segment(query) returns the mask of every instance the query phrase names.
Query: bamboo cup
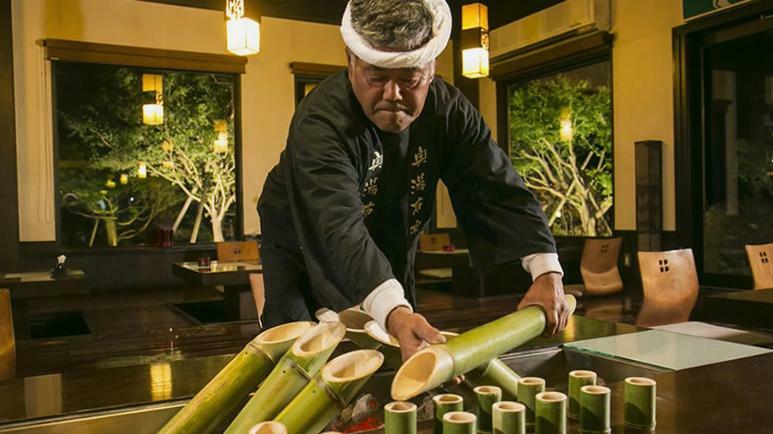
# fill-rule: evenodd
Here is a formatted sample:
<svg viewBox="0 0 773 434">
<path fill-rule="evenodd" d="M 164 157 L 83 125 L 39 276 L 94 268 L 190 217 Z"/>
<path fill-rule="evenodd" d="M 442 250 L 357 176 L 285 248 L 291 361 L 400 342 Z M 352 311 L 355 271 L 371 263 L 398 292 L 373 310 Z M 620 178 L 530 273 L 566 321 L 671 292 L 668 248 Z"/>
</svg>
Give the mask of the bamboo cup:
<svg viewBox="0 0 773 434">
<path fill-rule="evenodd" d="M 394 369 L 399 369 L 402 364 L 402 356 L 399 341 L 387 332 L 375 321 L 370 321 L 364 325 L 365 331 L 370 338 L 380 343 L 380 347 L 378 349 L 384 356 L 386 365 Z"/>
<path fill-rule="evenodd" d="M 531 306 L 508 315 L 464 333 L 444 344 L 430 346 L 418 352 L 405 362 L 395 376 L 391 393 L 394 400 L 407 400 L 421 393 L 439 386 L 457 376 L 465 374 L 476 368 L 542 334 L 546 325 L 545 313 L 540 307 Z M 570 294 L 566 298 L 571 313 L 576 306 L 576 300 Z"/>
<path fill-rule="evenodd" d="M 568 389 L 569 400 L 568 413 L 568 417 L 572 419 L 580 419 L 580 388 L 587 385 L 595 385 L 597 381 L 597 376 L 595 372 L 586 370 L 574 370 L 569 372 Z"/>
<path fill-rule="evenodd" d="M 606 434 L 611 432 L 610 417 L 610 408 L 611 392 L 609 388 L 603 386 L 591 385 L 587 385 L 580 388 L 580 433 L 585 434 Z"/>
<path fill-rule="evenodd" d="M 443 417 L 443 434 L 476 434 L 477 429 L 476 416 L 468 412 L 460 411 L 458 412 L 452 412 L 446 413 Z"/>
<path fill-rule="evenodd" d="M 567 426 L 567 396 L 559 392 L 544 392 L 536 395 L 536 409 L 535 434 L 566 434 Z"/>
<path fill-rule="evenodd" d="M 416 434 L 417 430 L 417 406 L 410 402 L 402 402 L 398 401 L 387 404 L 384 408 L 384 426 L 385 434 Z"/>
<path fill-rule="evenodd" d="M 545 391 L 545 380 L 538 377 L 523 377 L 518 384 L 518 399 L 525 407 L 525 419 L 527 427 L 533 427 L 535 422 L 536 406 L 536 395 Z"/>
<path fill-rule="evenodd" d="M 268 422 L 262 422 L 256 425 L 250 429 L 249 434 L 288 434 L 286 427 L 282 424 L 277 422 L 270 421 Z"/>
<path fill-rule="evenodd" d="M 271 373 L 229 426 L 225 432 L 227 434 L 242 434 L 252 426 L 260 422 L 270 420 L 309 383 L 309 379 L 318 373 L 345 335 L 345 326 L 339 322 L 322 322 L 301 336 L 285 354 Z"/>
<path fill-rule="evenodd" d="M 629 377 L 625 379 L 624 394 L 624 421 L 626 426 L 637 429 L 644 430 L 651 430 L 655 428 L 656 424 L 656 383 L 653 379 L 642 377 Z"/>
<path fill-rule="evenodd" d="M 342 410 L 348 405 L 364 385 L 383 364 L 383 356 L 380 352 L 373 350 L 357 350 L 340 356 L 330 361 L 320 373 L 276 416 L 275 421 L 282 422 L 291 434 L 317 434 Z"/>
<path fill-rule="evenodd" d="M 263 332 L 245 346 L 243 350 L 237 355 L 184 407 L 162 427 L 159 433 L 164 434 L 196 432 L 211 432 L 231 414 L 271 371 L 280 358 L 296 340 L 301 335 L 314 327 L 314 322 L 294 322 L 275 327 Z"/>
<path fill-rule="evenodd" d="M 501 401 L 502 391 L 499 387 L 493 386 L 478 386 L 473 389 L 477 399 L 476 411 L 478 422 L 478 433 L 490 433 L 492 430 L 492 409 L 494 404 Z"/>
<path fill-rule="evenodd" d="M 519 403 L 510 401 L 501 401 L 494 404 L 492 410 L 492 428 L 494 434 L 525 434 L 526 430 L 525 415 L 525 406 Z"/>
<path fill-rule="evenodd" d="M 346 337 L 363 349 L 378 349 L 383 345 L 379 341 L 370 336 L 365 329 L 365 325 L 374 319 L 362 310 L 354 308 L 350 308 L 343 311 L 338 314 L 339 319 L 346 327 Z"/>
<path fill-rule="evenodd" d="M 461 396 L 454 394 L 441 394 L 433 396 L 434 412 L 435 418 L 434 416 L 433 434 L 442 434 L 443 430 L 443 417 L 446 413 L 453 412 L 459 412 L 463 411 L 463 399 Z"/>
</svg>

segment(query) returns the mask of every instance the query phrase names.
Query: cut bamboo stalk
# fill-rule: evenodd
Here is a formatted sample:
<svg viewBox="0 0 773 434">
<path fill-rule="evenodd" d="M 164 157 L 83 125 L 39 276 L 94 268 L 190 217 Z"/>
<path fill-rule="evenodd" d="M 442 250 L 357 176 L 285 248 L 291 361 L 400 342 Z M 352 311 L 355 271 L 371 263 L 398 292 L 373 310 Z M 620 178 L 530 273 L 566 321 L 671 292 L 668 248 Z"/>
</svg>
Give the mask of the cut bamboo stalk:
<svg viewBox="0 0 773 434">
<path fill-rule="evenodd" d="M 368 322 L 373 321 L 373 318 L 362 310 L 354 308 L 350 308 L 338 313 L 339 319 L 346 327 L 346 337 L 362 349 L 378 349 L 383 345 L 373 338 L 366 332 L 365 327 Z"/>
<path fill-rule="evenodd" d="M 459 412 L 463 411 L 463 399 L 461 396 L 454 394 L 442 394 L 433 396 L 434 412 L 435 418 L 434 416 L 433 434 L 443 434 L 443 417 L 446 413 L 453 412 Z"/>
<path fill-rule="evenodd" d="M 227 429 L 225 434 L 242 434 L 257 423 L 270 420 L 280 412 L 284 406 L 288 403 L 309 383 L 309 379 L 318 373 L 345 335 L 345 326 L 339 322 L 322 322 L 302 335 L 285 354 L 279 361 L 274 369 L 263 382 L 258 390 L 247 403 Z"/>
<path fill-rule="evenodd" d="M 536 395 L 536 411 L 535 434 L 566 434 L 567 424 L 566 420 L 567 404 L 567 396 L 559 392 L 544 392 Z"/>
<path fill-rule="evenodd" d="M 479 433 L 490 433 L 492 430 L 492 411 L 493 405 L 501 400 L 502 392 L 500 388 L 495 386 L 478 386 L 473 389 L 477 399 L 476 411 L 477 417 L 478 427 L 477 429 Z"/>
<path fill-rule="evenodd" d="M 493 405 L 492 412 L 492 426 L 494 434 L 525 434 L 526 430 L 525 415 L 525 406 L 519 403 L 510 401 L 501 401 Z"/>
<path fill-rule="evenodd" d="M 330 361 L 325 367 L 277 416 L 274 420 L 284 424 L 291 434 L 317 434 L 342 410 L 346 407 L 370 378 L 383 365 L 383 356 L 380 352 L 373 350 L 358 350 L 340 356 Z"/>
<path fill-rule="evenodd" d="M 526 407 L 525 416 L 526 423 L 529 428 L 534 427 L 536 410 L 536 395 L 537 395 L 545 391 L 545 380 L 538 377 L 524 377 L 519 381 L 518 388 L 518 395 L 519 401 Z"/>
<path fill-rule="evenodd" d="M 314 323 L 305 321 L 285 324 L 264 331 L 254 339 L 237 355 L 184 407 L 158 432 L 164 434 L 198 432 L 211 432 L 231 414 L 271 371 L 280 358 L 296 340 L 296 338 L 314 327 Z"/>
<path fill-rule="evenodd" d="M 471 413 L 460 411 L 458 412 L 452 412 L 446 413 L 443 417 L 443 434 L 476 434 L 477 429 L 476 416 Z"/>
<path fill-rule="evenodd" d="M 277 422 L 270 421 L 268 422 L 262 422 L 256 425 L 250 429 L 249 434 L 288 434 L 286 427 L 282 424 Z"/>
<path fill-rule="evenodd" d="M 384 430 L 385 434 L 416 434 L 417 430 L 417 406 L 410 402 L 403 402 L 399 401 L 387 404 L 384 408 Z"/>
<path fill-rule="evenodd" d="M 643 377 L 629 377 L 625 379 L 624 394 L 624 422 L 626 426 L 642 430 L 651 430 L 655 428 L 656 424 L 656 381 L 649 378 Z"/>
<path fill-rule="evenodd" d="M 569 404 L 568 409 L 568 417 L 572 419 L 580 419 L 580 388 L 587 385 L 595 385 L 597 380 L 597 376 L 595 372 L 586 370 L 574 370 L 569 372 L 568 387 Z"/>
<path fill-rule="evenodd" d="M 375 321 L 369 321 L 364 327 L 366 332 L 370 338 L 380 343 L 379 351 L 381 351 L 385 358 L 385 364 L 394 369 L 399 369 L 403 362 L 399 341 L 387 332 Z"/>
<path fill-rule="evenodd" d="M 531 306 L 518 311 L 466 332 L 444 344 L 430 346 L 418 352 L 405 362 L 396 375 L 392 384 L 392 397 L 396 400 L 407 400 L 421 393 L 439 386 L 457 376 L 465 374 L 476 368 L 538 336 L 544 332 L 546 324 L 545 312 L 539 307 Z M 568 294 L 565 298 L 568 304 L 570 315 L 574 311 L 576 304 L 575 298 Z"/>
<path fill-rule="evenodd" d="M 585 434 L 606 434 L 611 432 L 610 417 L 610 402 L 611 392 L 609 388 L 603 386 L 591 385 L 587 385 L 580 388 L 580 405 L 581 409 L 580 420 L 580 433 Z"/>
</svg>

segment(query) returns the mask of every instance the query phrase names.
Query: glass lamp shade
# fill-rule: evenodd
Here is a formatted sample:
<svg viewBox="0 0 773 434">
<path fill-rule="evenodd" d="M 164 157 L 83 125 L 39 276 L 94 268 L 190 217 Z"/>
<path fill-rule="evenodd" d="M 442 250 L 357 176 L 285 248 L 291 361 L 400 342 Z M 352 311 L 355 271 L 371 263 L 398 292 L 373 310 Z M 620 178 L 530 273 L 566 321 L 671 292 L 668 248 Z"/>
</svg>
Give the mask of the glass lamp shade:
<svg viewBox="0 0 773 434">
<path fill-rule="evenodd" d="M 561 141 L 568 142 L 573 140 L 573 125 L 571 119 L 565 119 L 560 121 L 560 130 L 559 135 Z"/>
<path fill-rule="evenodd" d="M 487 77 L 489 74 L 489 53 L 487 49 L 481 47 L 477 48 L 473 48 L 462 50 L 462 64 L 463 68 L 462 75 L 468 78 L 478 78 Z"/>
<path fill-rule="evenodd" d="M 489 30 L 488 17 L 488 10 L 487 6 L 481 3 L 473 3 L 462 6 L 462 30 L 477 28 L 482 28 L 485 30 Z"/>
<path fill-rule="evenodd" d="M 214 140 L 213 145 L 213 151 L 216 153 L 226 153 L 228 150 L 228 136 L 226 132 L 218 133 L 218 137 Z"/>
<path fill-rule="evenodd" d="M 143 104 L 143 123 L 147 125 L 158 125 L 163 124 L 164 118 L 164 110 L 163 105 L 159 104 Z"/>
<path fill-rule="evenodd" d="M 227 20 L 227 47 L 228 51 L 237 55 L 244 56 L 255 54 L 259 52 L 260 48 L 260 27 L 259 23 L 251 19 L 242 17 L 242 18 Z"/>
<path fill-rule="evenodd" d="M 120 177 L 120 184 L 123 185 L 127 185 L 128 183 L 128 174 L 121 174 Z"/>
</svg>

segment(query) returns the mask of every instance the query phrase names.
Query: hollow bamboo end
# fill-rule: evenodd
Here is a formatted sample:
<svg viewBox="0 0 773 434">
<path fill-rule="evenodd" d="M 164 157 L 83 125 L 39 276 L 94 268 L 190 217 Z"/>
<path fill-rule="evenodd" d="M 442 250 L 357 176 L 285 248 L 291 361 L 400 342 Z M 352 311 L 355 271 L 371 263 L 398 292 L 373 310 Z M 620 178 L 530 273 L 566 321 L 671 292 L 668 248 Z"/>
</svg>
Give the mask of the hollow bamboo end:
<svg viewBox="0 0 773 434">
<path fill-rule="evenodd" d="M 473 391 L 477 394 L 485 395 L 496 394 L 501 394 L 501 388 L 496 386 L 489 386 L 485 385 L 483 386 L 478 386 L 473 389 Z"/>
<path fill-rule="evenodd" d="M 267 344 L 274 344 L 294 340 L 314 327 L 315 323 L 310 321 L 300 321 L 298 322 L 293 322 L 277 326 L 264 331 L 255 338 L 256 343 Z"/>
<path fill-rule="evenodd" d="M 467 412 L 447 412 L 443 417 L 443 421 L 448 423 L 455 424 L 467 424 L 475 422 L 477 418 L 474 414 Z"/>
<path fill-rule="evenodd" d="M 394 377 L 391 390 L 392 398 L 398 401 L 405 401 L 442 384 L 453 377 L 453 357 L 447 352 L 442 345 L 436 345 L 424 349 L 416 353 L 403 364 Z"/>
<path fill-rule="evenodd" d="M 599 395 L 608 394 L 612 391 L 607 387 L 603 386 L 591 385 L 581 386 L 580 391 L 587 394 L 595 395 Z"/>
<path fill-rule="evenodd" d="M 345 326 L 340 322 L 322 322 L 306 332 L 296 340 L 291 349 L 294 354 L 301 357 L 310 357 L 329 350 L 337 345 L 342 340 L 346 330 Z"/>
<path fill-rule="evenodd" d="M 447 405 L 460 403 L 464 402 L 462 396 L 454 394 L 441 394 L 433 396 L 433 402 L 437 405 L 442 404 Z"/>
<path fill-rule="evenodd" d="M 335 312 L 327 308 L 321 308 L 314 312 L 316 313 L 313 315 L 321 322 L 327 321 L 330 322 L 339 321 L 339 315 Z"/>
<path fill-rule="evenodd" d="M 357 350 L 342 355 L 330 361 L 322 371 L 322 378 L 329 383 L 338 383 L 354 381 L 371 375 L 380 368 L 383 362 L 384 358 L 380 352 L 373 350 Z"/>
<path fill-rule="evenodd" d="M 656 383 L 656 381 L 652 379 L 644 377 L 629 377 L 625 379 L 625 383 L 635 386 L 654 386 Z"/>
<path fill-rule="evenodd" d="M 515 413 L 519 412 L 524 411 L 526 407 L 522 404 L 517 402 L 509 401 L 499 401 L 501 402 L 494 403 L 492 409 L 496 411 L 508 413 Z"/>
<path fill-rule="evenodd" d="M 567 400 L 567 396 L 563 393 L 550 391 L 551 392 L 543 392 L 536 395 L 536 400 L 544 402 L 559 402 Z"/>
<path fill-rule="evenodd" d="M 376 321 L 372 320 L 367 322 L 364 326 L 364 330 L 370 337 L 384 345 L 396 348 L 400 347 L 399 341 L 382 328 Z"/>
<path fill-rule="evenodd" d="M 593 371 L 585 370 L 572 370 L 574 371 L 570 371 L 569 376 L 575 378 L 580 378 L 584 379 L 589 378 L 594 378 L 598 375 Z"/>
<path fill-rule="evenodd" d="M 520 385 L 530 386 L 534 386 L 545 385 L 545 381 L 543 378 L 537 377 L 523 377 L 518 381 Z"/>
<path fill-rule="evenodd" d="M 277 422 L 263 422 L 256 425 L 249 430 L 249 434 L 289 434 L 284 424 Z"/>
<path fill-rule="evenodd" d="M 373 318 L 362 310 L 354 308 L 350 308 L 338 313 L 338 320 L 343 323 L 348 330 L 363 331 L 367 323 L 373 320 Z"/>
<path fill-rule="evenodd" d="M 384 407 L 385 411 L 392 413 L 408 413 L 413 412 L 417 410 L 416 404 L 409 402 L 400 401 L 396 401 L 388 404 Z"/>
</svg>

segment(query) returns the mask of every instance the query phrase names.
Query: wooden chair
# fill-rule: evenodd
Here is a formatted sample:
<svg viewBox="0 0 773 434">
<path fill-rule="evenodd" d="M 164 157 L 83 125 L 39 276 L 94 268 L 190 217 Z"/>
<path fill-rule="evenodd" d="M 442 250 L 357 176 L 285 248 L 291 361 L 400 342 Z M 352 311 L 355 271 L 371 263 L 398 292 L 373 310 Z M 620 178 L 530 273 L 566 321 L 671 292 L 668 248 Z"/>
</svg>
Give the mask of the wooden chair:
<svg viewBox="0 0 773 434">
<path fill-rule="evenodd" d="M 12 379 L 15 377 L 16 363 L 16 351 L 10 293 L 8 289 L 0 289 L 0 381 Z"/>
<path fill-rule="evenodd" d="M 745 247 L 753 276 L 754 284 L 754 289 L 773 289 L 773 243 L 761 245 L 746 245 Z"/>
<path fill-rule="evenodd" d="M 247 241 L 241 241 L 221 242 L 216 244 L 218 262 L 258 261 L 260 257 L 259 256 L 258 243 L 254 240 L 249 240 Z"/>
<path fill-rule="evenodd" d="M 683 322 L 688 320 L 697 299 L 699 286 L 693 254 L 691 249 L 685 249 L 660 252 L 638 252 L 638 257 L 641 275 L 643 294 L 642 308 L 636 320 L 636 325 L 647 327 L 652 326 Z"/>
<path fill-rule="evenodd" d="M 602 296 L 621 292 L 623 288 L 623 282 L 618 267 L 618 260 L 623 238 L 616 238 L 605 238 L 601 239 L 587 238 L 584 243 L 581 259 L 580 269 L 583 281 L 583 285 L 565 285 L 565 293 L 570 293 L 576 296 L 580 295 L 587 296 Z"/>
</svg>

